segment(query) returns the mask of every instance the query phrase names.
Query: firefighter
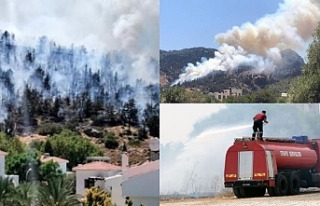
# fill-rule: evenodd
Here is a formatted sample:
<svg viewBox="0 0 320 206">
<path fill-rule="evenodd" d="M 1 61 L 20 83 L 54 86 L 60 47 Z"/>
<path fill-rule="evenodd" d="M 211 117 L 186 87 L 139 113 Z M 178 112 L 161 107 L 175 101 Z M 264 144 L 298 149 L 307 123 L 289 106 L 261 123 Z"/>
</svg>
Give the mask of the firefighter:
<svg viewBox="0 0 320 206">
<path fill-rule="evenodd" d="M 259 130 L 260 135 L 258 135 L 258 139 L 262 140 L 263 134 L 263 123 L 268 123 L 266 113 L 267 112 L 263 110 L 261 113 L 256 114 L 253 118 L 254 123 L 253 124 L 253 132 L 252 137 L 255 138 L 256 134 L 258 131 Z"/>
</svg>

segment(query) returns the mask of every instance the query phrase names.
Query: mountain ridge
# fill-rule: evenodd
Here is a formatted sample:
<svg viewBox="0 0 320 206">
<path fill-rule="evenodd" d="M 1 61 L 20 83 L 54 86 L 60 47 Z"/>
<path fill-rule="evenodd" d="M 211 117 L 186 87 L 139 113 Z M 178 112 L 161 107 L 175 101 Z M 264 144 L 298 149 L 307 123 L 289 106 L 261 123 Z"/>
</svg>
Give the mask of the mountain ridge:
<svg viewBox="0 0 320 206">
<path fill-rule="evenodd" d="M 244 93 L 250 93 L 262 89 L 279 82 L 282 80 L 291 79 L 300 75 L 301 75 L 302 69 L 305 63 L 301 57 L 294 51 L 290 49 L 280 51 L 281 57 L 281 61 L 275 64 L 276 66 L 273 71 L 270 70 L 258 73 L 254 72 L 255 67 L 249 66 L 240 66 L 233 70 L 225 71 L 218 71 L 214 74 L 212 73 L 204 77 L 188 82 L 184 82 L 178 85 L 179 87 L 198 89 L 204 93 L 215 92 L 220 92 L 227 88 L 234 87 L 242 89 Z M 166 51 L 164 50 L 160 50 L 160 85 L 162 90 L 170 86 L 179 76 L 183 72 L 185 67 L 190 63 L 195 65 L 203 58 L 209 59 L 215 57 L 214 53 L 218 50 L 217 49 L 197 47 L 187 49 Z"/>
</svg>

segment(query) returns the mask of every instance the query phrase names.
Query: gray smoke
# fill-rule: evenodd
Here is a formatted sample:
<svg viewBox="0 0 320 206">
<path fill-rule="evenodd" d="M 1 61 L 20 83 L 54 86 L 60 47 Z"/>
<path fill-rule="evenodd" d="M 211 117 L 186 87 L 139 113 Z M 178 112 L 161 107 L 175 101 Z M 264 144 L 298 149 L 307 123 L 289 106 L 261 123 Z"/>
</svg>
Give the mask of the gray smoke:
<svg viewBox="0 0 320 206">
<path fill-rule="evenodd" d="M 7 116 L 3 103 L 9 99 L 21 97 L 26 84 L 40 92 L 44 91 L 41 79 L 34 77 L 35 72 L 39 67 L 50 76 L 51 88 L 50 92 L 44 93 L 44 97 L 57 96 L 77 95 L 84 91 L 87 83 L 94 84 L 88 77 L 89 70 L 93 73 L 97 73 L 100 78 L 100 86 L 113 95 L 121 87 L 128 85 L 134 88 L 134 92 L 124 92 L 120 98 L 123 102 L 133 97 L 140 108 L 150 101 L 150 97 L 143 88 L 150 84 L 157 85 L 159 80 L 158 65 L 159 37 L 158 30 L 159 2 L 155 0 L 136 0 L 124 1 L 110 0 L 106 1 L 96 0 L 89 1 L 81 0 L 58 0 L 54 1 L 44 0 L 29 0 L 27 5 L 17 0 L 0 0 L 0 26 L 1 36 L 4 31 L 8 31 L 10 36 L 2 41 L 3 45 L 0 52 L 0 66 L 1 78 L 6 78 L 7 82 L 14 84 L 14 91 L 8 89 L 8 85 L 4 82 L 0 81 L 0 97 L 1 101 L 0 122 Z M 29 51 L 35 56 L 34 63 L 25 63 L 25 56 Z M 93 87 L 90 95 L 96 95 L 99 91 Z M 7 44 L 12 46 L 7 49 Z"/>
<path fill-rule="evenodd" d="M 247 22 L 240 26 L 235 26 L 227 32 L 215 35 L 215 40 L 220 46 L 215 54 L 215 58 L 210 59 L 206 61 L 197 63 L 196 65 L 190 64 L 186 67 L 184 72 L 172 85 L 194 80 L 205 76 L 216 70 L 220 70 L 225 71 L 234 69 L 241 65 L 247 65 L 256 68 L 256 72 L 260 72 L 266 70 L 275 68 L 275 63 L 281 60 L 280 50 L 291 49 L 299 51 L 303 51 L 307 48 L 307 44 L 311 39 L 320 19 L 320 3 L 314 0 L 285 0 L 279 6 L 278 10 L 274 13 L 265 15 L 254 23 Z"/>
</svg>

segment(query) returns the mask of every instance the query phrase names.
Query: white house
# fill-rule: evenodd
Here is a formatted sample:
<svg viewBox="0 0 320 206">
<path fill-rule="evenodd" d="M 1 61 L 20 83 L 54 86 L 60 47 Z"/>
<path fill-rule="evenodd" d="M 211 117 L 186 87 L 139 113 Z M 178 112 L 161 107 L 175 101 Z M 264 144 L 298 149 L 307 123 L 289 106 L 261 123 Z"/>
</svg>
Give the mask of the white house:
<svg viewBox="0 0 320 206">
<path fill-rule="evenodd" d="M 117 205 L 118 206 L 125 206 L 125 197 L 122 196 L 122 188 L 121 184 L 123 180 L 123 178 L 122 174 L 118 174 L 104 179 L 104 185 L 100 186 L 102 188 L 107 191 L 111 193 L 111 199 L 112 203 L 116 203 Z"/>
<path fill-rule="evenodd" d="M 115 203 L 119 206 L 125 206 L 125 201 L 126 197 L 130 197 L 133 203 L 133 206 L 140 206 L 140 204 L 147 206 L 159 206 L 159 160 L 150 162 L 146 162 L 143 164 L 129 167 L 129 159 L 126 153 L 122 153 L 122 173 L 106 178 L 104 178 L 95 182 L 95 186 L 99 186 L 100 188 L 105 190 L 111 193 L 111 198 L 113 203 Z"/>
<path fill-rule="evenodd" d="M 63 173 L 66 173 L 67 171 L 67 163 L 69 163 L 69 160 L 63 159 L 58 157 L 50 156 L 50 154 L 46 153 L 43 155 L 42 155 L 40 159 L 41 163 L 45 163 L 46 162 L 51 161 L 55 162 L 59 164 L 59 167 Z"/>
<path fill-rule="evenodd" d="M 8 153 L 1 151 L 0 152 L 0 175 L 1 177 L 5 177 L 5 157 Z"/>
<path fill-rule="evenodd" d="M 5 175 L 5 178 L 9 178 L 13 183 L 16 188 L 19 184 L 19 175 Z"/>
<path fill-rule="evenodd" d="M 133 206 L 140 206 L 140 204 L 147 206 L 158 206 L 159 204 L 159 164 L 159 160 L 148 162 L 138 166 L 132 167 L 123 171 L 122 192 L 122 197 L 130 197 L 133 203 Z"/>
<path fill-rule="evenodd" d="M 108 177 L 113 176 L 120 172 L 121 172 L 121 167 L 105 162 L 95 161 L 97 162 L 92 162 L 74 167 L 72 170 L 76 172 L 76 193 L 81 195 L 85 195 L 85 189 L 95 185 L 95 183 L 90 182 L 90 177 L 94 177 L 96 179 L 102 179 L 102 180 Z"/>
</svg>

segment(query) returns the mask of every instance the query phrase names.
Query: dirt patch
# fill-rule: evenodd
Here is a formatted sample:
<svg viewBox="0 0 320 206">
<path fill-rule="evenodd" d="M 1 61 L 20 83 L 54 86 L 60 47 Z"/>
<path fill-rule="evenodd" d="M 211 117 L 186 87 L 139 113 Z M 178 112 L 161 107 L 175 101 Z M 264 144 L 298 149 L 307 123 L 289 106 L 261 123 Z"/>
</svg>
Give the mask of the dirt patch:
<svg viewBox="0 0 320 206">
<path fill-rule="evenodd" d="M 300 195 L 292 196 L 270 197 L 266 194 L 266 196 L 257 198 L 249 198 L 239 199 L 235 197 L 219 197 L 215 198 L 193 199 L 177 200 L 165 201 L 161 201 L 159 205 L 166 206 L 187 206 L 192 205 L 207 206 L 211 205 L 220 206 L 254 206 L 258 205 L 273 206 L 315 206 L 319 205 L 320 199 L 320 189 L 310 189 L 308 190 L 302 190 Z"/>
<path fill-rule="evenodd" d="M 46 141 L 48 137 L 47 136 L 43 136 L 36 134 L 31 134 L 33 135 L 23 136 L 18 136 L 19 139 L 22 143 L 29 144 L 34 140 L 41 141 Z"/>
</svg>

